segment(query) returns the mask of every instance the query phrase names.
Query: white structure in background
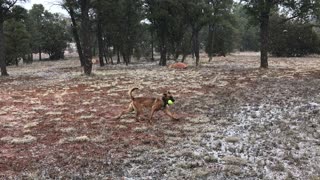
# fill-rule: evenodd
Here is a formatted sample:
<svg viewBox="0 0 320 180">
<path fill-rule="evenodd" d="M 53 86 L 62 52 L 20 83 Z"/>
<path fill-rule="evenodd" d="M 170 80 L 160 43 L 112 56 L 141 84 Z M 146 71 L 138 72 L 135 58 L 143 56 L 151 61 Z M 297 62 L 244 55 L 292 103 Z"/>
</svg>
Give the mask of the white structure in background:
<svg viewBox="0 0 320 180">
<path fill-rule="evenodd" d="M 65 57 L 78 57 L 77 49 L 76 47 L 76 43 L 72 42 L 73 43 L 68 43 L 68 46 L 65 51 Z"/>
</svg>

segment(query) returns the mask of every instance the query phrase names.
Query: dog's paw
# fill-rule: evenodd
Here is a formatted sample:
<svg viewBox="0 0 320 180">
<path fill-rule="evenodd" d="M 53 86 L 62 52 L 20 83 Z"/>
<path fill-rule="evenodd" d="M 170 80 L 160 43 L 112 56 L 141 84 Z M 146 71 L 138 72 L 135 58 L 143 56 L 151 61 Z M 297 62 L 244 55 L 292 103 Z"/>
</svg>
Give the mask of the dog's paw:
<svg viewBox="0 0 320 180">
<path fill-rule="evenodd" d="M 172 118 L 172 120 L 179 121 L 181 119 L 179 117 L 176 117 Z"/>
<path fill-rule="evenodd" d="M 154 125 L 152 124 L 154 123 L 152 119 L 149 119 L 148 122 L 150 125 Z"/>
<path fill-rule="evenodd" d="M 120 118 L 118 117 L 112 117 L 111 120 L 118 120 Z"/>
</svg>

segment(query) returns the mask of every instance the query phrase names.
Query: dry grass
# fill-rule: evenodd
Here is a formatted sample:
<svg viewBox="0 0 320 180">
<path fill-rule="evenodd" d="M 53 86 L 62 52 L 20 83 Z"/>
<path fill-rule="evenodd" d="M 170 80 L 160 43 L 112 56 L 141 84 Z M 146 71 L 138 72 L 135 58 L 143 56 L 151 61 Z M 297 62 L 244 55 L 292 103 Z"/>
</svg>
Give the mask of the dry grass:
<svg viewBox="0 0 320 180">
<path fill-rule="evenodd" d="M 93 77 L 82 76 L 82 70 L 78 61 L 72 60 L 53 62 L 35 62 L 34 64 L 7 68 L 11 76 L 0 79 L 0 179 L 117 179 L 125 178 L 132 179 L 281 179 L 289 178 L 298 179 L 315 179 L 320 176 L 319 138 L 320 88 L 320 61 L 319 57 L 295 58 L 270 58 L 270 69 L 264 70 L 259 68 L 259 57 L 253 53 L 243 53 L 220 57 L 216 57 L 211 63 L 207 63 L 207 57 L 202 55 L 201 67 L 195 67 L 191 58 L 187 60 L 189 67 L 185 70 L 177 70 L 160 67 L 155 63 L 135 63 L 127 67 L 123 65 L 101 67 L 95 67 Z M 138 95 L 156 96 L 169 89 L 177 99 L 171 108 L 182 120 L 173 122 L 161 112 L 155 115 L 155 121 L 152 125 L 145 121 L 135 122 L 133 113 L 114 121 L 114 116 L 127 107 L 129 101 L 127 90 L 134 86 L 139 87 Z"/>
</svg>

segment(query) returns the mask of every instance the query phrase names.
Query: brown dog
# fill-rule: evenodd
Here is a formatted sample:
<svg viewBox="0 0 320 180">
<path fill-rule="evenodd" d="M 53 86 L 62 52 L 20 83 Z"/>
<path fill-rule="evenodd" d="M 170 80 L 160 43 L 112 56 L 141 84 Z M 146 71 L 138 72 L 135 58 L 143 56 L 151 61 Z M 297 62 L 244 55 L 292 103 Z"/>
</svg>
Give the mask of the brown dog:
<svg viewBox="0 0 320 180">
<path fill-rule="evenodd" d="M 163 98 L 143 97 L 133 97 L 132 94 L 133 91 L 139 89 L 137 88 L 131 88 L 128 93 L 131 99 L 131 101 L 127 110 L 122 111 L 119 115 L 115 117 L 116 119 L 120 118 L 123 114 L 128 113 L 133 111 L 137 112 L 135 117 L 138 122 L 138 118 L 144 108 L 150 108 L 151 110 L 151 114 L 149 120 L 150 124 L 152 122 L 152 118 L 154 113 L 157 111 L 161 110 L 170 117 L 175 120 L 178 120 L 178 118 L 174 117 L 172 113 L 168 110 L 168 102 L 170 99 L 173 103 L 174 101 L 173 97 L 170 92 L 164 93 L 162 97 Z"/>
</svg>

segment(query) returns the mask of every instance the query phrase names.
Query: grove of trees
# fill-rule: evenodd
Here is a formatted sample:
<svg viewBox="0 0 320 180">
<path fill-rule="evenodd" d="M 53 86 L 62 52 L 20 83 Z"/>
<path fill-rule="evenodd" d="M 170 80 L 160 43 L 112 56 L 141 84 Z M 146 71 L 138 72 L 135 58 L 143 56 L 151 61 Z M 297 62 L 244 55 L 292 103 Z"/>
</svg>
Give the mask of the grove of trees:
<svg viewBox="0 0 320 180">
<path fill-rule="evenodd" d="M 42 60 L 41 54 L 46 52 L 51 60 L 57 60 L 64 57 L 64 52 L 68 44 L 72 40 L 71 36 L 70 28 L 68 24 L 68 19 L 65 18 L 58 14 L 53 14 L 49 12 L 40 4 L 35 4 L 29 11 L 20 6 L 16 5 L 17 0 L 8 0 L 4 1 L 0 1 L 1 6 L 0 9 L 0 55 L 1 75 L 5 76 L 9 75 L 6 69 L 6 65 L 17 65 L 21 59 L 25 63 L 32 63 L 34 53 L 39 53 L 39 59 Z"/>
<path fill-rule="evenodd" d="M 279 56 L 303 56 L 315 53 L 320 53 L 319 22 L 320 2 L 315 0 L 266 0 L 262 1 L 246 0 L 239 1 L 227 0 L 62 0 L 61 5 L 68 13 L 70 17 L 64 17 L 58 14 L 53 14 L 45 10 L 42 5 L 35 5 L 28 11 L 14 4 L 18 1 L 0 1 L 0 57 L 1 75 L 9 75 L 6 71 L 6 65 L 18 64 L 19 58 L 28 63 L 32 62 L 33 53 L 39 53 L 41 60 L 41 53 L 47 53 L 52 60 L 63 58 L 67 43 L 73 41 L 76 45 L 80 61 L 86 75 L 90 75 L 92 68 L 92 57 L 97 55 L 101 66 L 124 62 L 127 66 L 134 57 L 138 59 L 143 58 L 153 61 L 155 52 L 160 53 L 159 65 L 165 66 L 168 59 L 183 62 L 188 54 L 195 57 L 196 66 L 199 64 L 201 51 L 207 53 L 210 62 L 215 55 L 225 55 L 234 51 L 261 51 L 261 68 L 268 68 L 268 55 Z"/>
</svg>

